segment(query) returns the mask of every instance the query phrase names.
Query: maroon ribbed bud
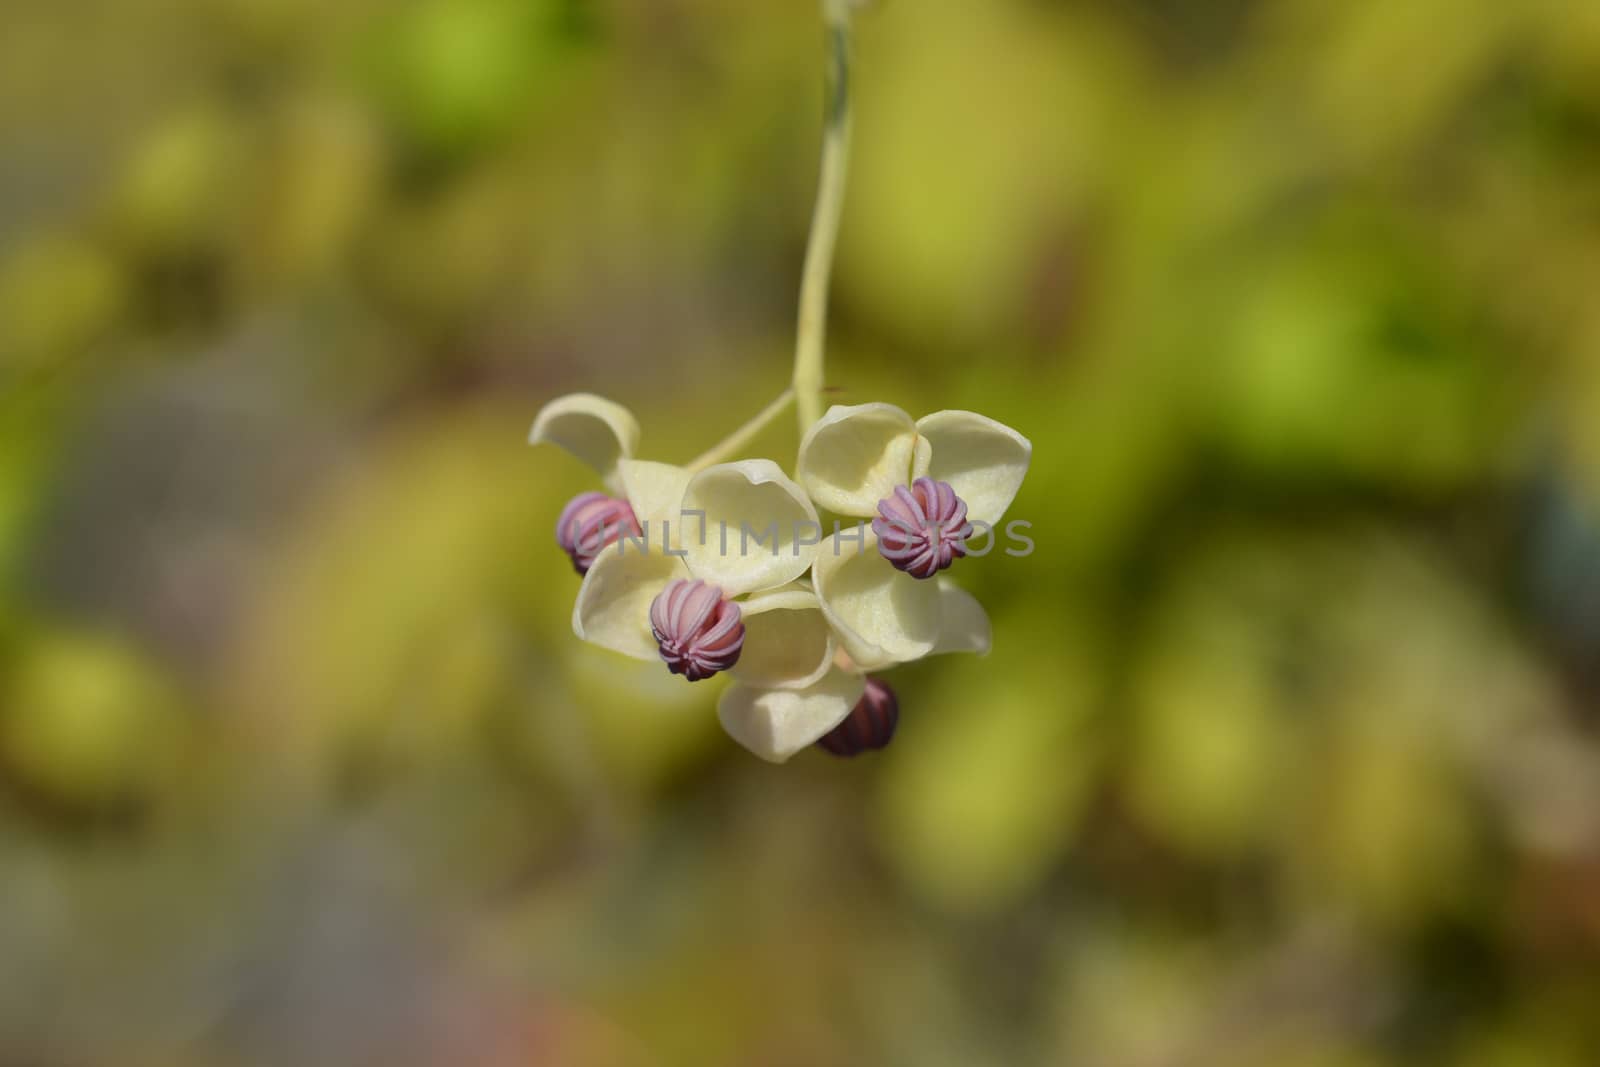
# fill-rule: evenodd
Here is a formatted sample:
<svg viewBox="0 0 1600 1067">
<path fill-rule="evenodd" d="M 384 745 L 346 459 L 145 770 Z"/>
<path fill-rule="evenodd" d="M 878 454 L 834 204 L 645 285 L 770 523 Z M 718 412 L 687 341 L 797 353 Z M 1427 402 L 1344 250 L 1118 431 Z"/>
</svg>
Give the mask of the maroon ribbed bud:
<svg viewBox="0 0 1600 1067">
<path fill-rule="evenodd" d="M 818 741 L 819 746 L 835 756 L 851 757 L 866 751 L 881 749 L 888 745 L 894 736 L 898 719 L 898 703 L 895 693 L 885 682 L 868 677 L 863 695 L 847 717 L 829 733 Z"/>
<path fill-rule="evenodd" d="M 702 581 L 676 579 L 654 599 L 650 609 L 652 632 L 660 647 L 660 654 L 673 674 L 682 674 L 689 682 L 702 680 L 733 667 L 739 658 L 744 639 L 741 609 L 737 604 L 724 598 L 720 588 Z"/>
<path fill-rule="evenodd" d="M 879 516 L 873 519 L 872 527 L 878 538 L 879 552 L 897 568 L 919 579 L 929 579 L 967 553 L 964 542 L 973 534 L 973 527 L 967 520 L 967 506 L 949 484 L 924 477 L 916 479 L 910 487 L 897 486 L 891 496 L 878 503 Z"/>
<path fill-rule="evenodd" d="M 586 574 L 600 554 L 624 534 L 637 537 L 641 532 L 635 515 L 627 501 L 596 491 L 581 494 L 568 503 L 559 517 L 556 529 L 557 543 L 571 558 L 575 568 L 580 575 Z"/>
</svg>

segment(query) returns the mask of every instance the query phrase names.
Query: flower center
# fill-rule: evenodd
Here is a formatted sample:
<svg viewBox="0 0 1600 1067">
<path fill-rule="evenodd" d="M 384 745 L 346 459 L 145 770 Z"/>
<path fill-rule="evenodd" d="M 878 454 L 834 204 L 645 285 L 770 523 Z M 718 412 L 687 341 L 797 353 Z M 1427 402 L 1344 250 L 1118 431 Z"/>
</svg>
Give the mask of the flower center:
<svg viewBox="0 0 1600 1067">
<path fill-rule="evenodd" d="M 745 635 L 741 611 L 737 603 L 724 599 L 721 589 L 704 581 L 677 579 L 655 598 L 650 609 L 651 629 L 660 649 L 660 655 L 672 673 L 682 675 L 689 681 L 703 680 L 734 666 L 739 659 Z"/>
<path fill-rule="evenodd" d="M 639 536 L 641 532 L 636 518 L 628 502 L 597 491 L 581 494 L 568 503 L 559 517 L 556 530 L 557 543 L 571 558 L 575 568 L 580 575 L 586 574 L 600 554 L 624 534 Z"/>
<path fill-rule="evenodd" d="M 898 702 L 894 691 L 882 681 L 870 677 L 865 680 L 865 691 L 848 716 L 817 743 L 832 755 L 843 757 L 854 756 L 866 751 L 881 749 L 888 745 L 894 735 L 898 719 Z"/>
<path fill-rule="evenodd" d="M 920 579 L 930 578 L 967 554 L 964 542 L 973 534 L 973 527 L 967 520 L 967 506 L 948 483 L 924 477 L 915 480 L 910 487 L 897 486 L 891 496 L 880 501 L 871 526 L 878 537 L 879 551 L 893 566 Z"/>
</svg>

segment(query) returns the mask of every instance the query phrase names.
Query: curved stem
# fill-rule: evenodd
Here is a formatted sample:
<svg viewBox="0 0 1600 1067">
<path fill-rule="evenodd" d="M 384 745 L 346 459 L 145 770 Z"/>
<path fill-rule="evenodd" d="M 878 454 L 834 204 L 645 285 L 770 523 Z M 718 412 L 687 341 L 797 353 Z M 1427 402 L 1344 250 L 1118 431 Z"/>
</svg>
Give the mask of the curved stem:
<svg viewBox="0 0 1600 1067">
<path fill-rule="evenodd" d="M 820 181 L 802 277 L 793 383 L 802 435 L 821 417 L 828 293 L 847 175 L 851 120 L 849 75 L 850 11 L 853 0 L 822 0 L 829 60 Z"/>
<path fill-rule="evenodd" d="M 685 466 L 688 471 L 696 472 L 729 459 L 736 455 L 758 434 L 786 410 L 795 397 L 795 390 L 787 389 L 746 423 Z"/>
</svg>

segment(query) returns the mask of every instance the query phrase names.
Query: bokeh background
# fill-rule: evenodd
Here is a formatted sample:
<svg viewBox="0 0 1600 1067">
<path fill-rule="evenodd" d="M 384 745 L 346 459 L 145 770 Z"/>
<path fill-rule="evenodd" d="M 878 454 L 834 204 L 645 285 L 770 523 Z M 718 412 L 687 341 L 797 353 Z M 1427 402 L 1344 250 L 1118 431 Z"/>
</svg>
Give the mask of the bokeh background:
<svg viewBox="0 0 1600 1067">
<path fill-rule="evenodd" d="M 1032 521 L 1039 552 L 959 568 L 995 616 L 996 651 L 897 670 L 902 728 L 887 752 L 846 762 L 812 751 L 777 769 L 743 754 L 716 726 L 714 692 L 579 645 L 568 630 L 575 578 L 550 533 L 563 502 L 592 483 L 577 462 L 522 442 L 540 403 L 578 388 L 608 394 L 640 414 L 647 457 L 682 462 L 740 423 L 787 381 L 796 286 L 815 181 L 822 90 L 820 25 L 810 0 L 6 0 L 0 26 L 0 1062 L 21 1067 L 325 1065 L 1082 1065 L 1086 1067 L 1589 1067 L 1600 1061 L 1600 14 L 1592 0 L 887 0 L 858 19 L 856 157 L 838 273 L 829 381 L 840 401 L 981 409 L 1033 438 L 1036 464 L 1012 514 Z M 786 418 L 759 449 L 789 464 L 796 438 Z"/>
</svg>

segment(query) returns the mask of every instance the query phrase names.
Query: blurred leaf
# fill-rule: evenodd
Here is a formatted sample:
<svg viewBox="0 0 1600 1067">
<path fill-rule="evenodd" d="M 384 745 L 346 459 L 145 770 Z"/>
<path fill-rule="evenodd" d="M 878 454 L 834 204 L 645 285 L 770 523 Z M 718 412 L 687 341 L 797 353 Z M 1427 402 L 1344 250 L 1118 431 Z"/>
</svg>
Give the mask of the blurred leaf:
<svg viewBox="0 0 1600 1067">
<path fill-rule="evenodd" d="M 378 744 L 403 762 L 448 753 L 476 727 L 496 695 L 521 686 L 518 649 L 525 637 L 511 630 L 526 583 L 553 580 L 568 563 L 549 541 L 536 480 L 530 482 L 527 450 L 507 442 L 521 442 L 522 416 L 491 407 L 458 411 L 436 423 L 412 425 L 375 450 L 362 467 L 362 477 L 326 497 L 287 544 L 263 596 L 233 682 L 256 741 L 320 769 L 350 753 L 347 747 Z"/>
<path fill-rule="evenodd" d="M 1070 19 L 1012 5 L 973 6 L 952 0 L 911 9 L 888 9 L 877 19 L 863 19 L 862 38 L 871 44 L 870 63 L 857 79 L 859 136 L 853 165 L 855 177 L 846 210 L 842 273 L 864 306 L 926 351 L 958 341 L 990 347 L 1019 307 L 1031 268 L 1048 250 L 1040 226 L 1068 228 L 1092 193 L 1092 159 L 1140 91 L 1120 42 L 1086 17 Z"/>
<path fill-rule="evenodd" d="M 1219 586 L 1208 593 L 1193 589 L 1165 608 L 1147 645 L 1149 652 L 1135 664 L 1134 747 L 1130 757 L 1130 787 L 1136 808 L 1177 842 L 1205 856 L 1227 853 L 1260 841 L 1272 832 L 1285 795 L 1292 792 L 1299 757 L 1297 732 L 1280 683 L 1281 653 L 1274 633 L 1226 602 L 1231 590 Z"/>
<path fill-rule="evenodd" d="M 344 99 L 313 95 L 287 109 L 263 165 L 263 205 L 252 214 L 253 254 L 270 280 L 310 280 L 335 267 L 348 250 L 356 227 L 372 212 L 381 147 L 366 116 Z"/>
<path fill-rule="evenodd" d="M 118 808 L 148 800 L 157 787 L 172 780 L 184 728 L 173 688 L 161 672 L 128 647 L 110 639 L 60 631 L 26 638 L 7 667 L 0 716 L 0 765 L 22 788 L 70 811 L 96 811 Z"/>
<path fill-rule="evenodd" d="M 885 761 L 876 825 L 883 847 L 916 891 L 947 907 L 983 913 L 1005 908 L 1030 891 L 1069 846 L 1101 753 L 1088 727 L 1100 673 L 1092 638 L 1080 628 L 1025 615 L 997 621 L 997 632 L 1053 636 L 1053 656 L 1027 655 L 1027 646 L 947 669 L 937 689 L 912 689 L 901 694 L 901 724 Z"/>
<path fill-rule="evenodd" d="M 183 254 L 215 245 L 222 227 L 238 216 L 236 194 L 246 161 L 248 133 L 219 108 L 201 105 L 175 114 L 145 134 L 111 188 L 110 207 L 114 232 L 138 253 L 157 256 Z"/>
<path fill-rule="evenodd" d="M 381 97 L 403 130 L 427 148 L 448 155 L 481 145 L 508 130 L 543 86 L 553 59 L 550 0 L 424 0 L 399 9 L 383 27 L 376 44 L 375 80 Z"/>
<path fill-rule="evenodd" d="M 1425 492 L 1452 487 L 1484 471 L 1500 438 L 1494 372 L 1477 350 L 1440 280 L 1414 274 L 1404 260 L 1380 249 L 1380 235 L 1329 229 L 1323 244 L 1301 245 L 1266 255 L 1253 271 L 1229 282 L 1251 294 L 1238 302 L 1238 318 L 1203 378 L 1219 391 L 1221 432 L 1246 464 L 1284 475 L 1359 478 Z"/>
<path fill-rule="evenodd" d="M 128 298 L 125 281 L 117 261 L 103 250 L 83 240 L 57 236 L 44 238 L 20 247 L 0 265 L 0 358 L 6 362 L 0 373 L 13 378 L 31 371 L 51 369 L 55 363 L 79 355 L 92 343 L 102 340 L 118 321 Z"/>
</svg>

